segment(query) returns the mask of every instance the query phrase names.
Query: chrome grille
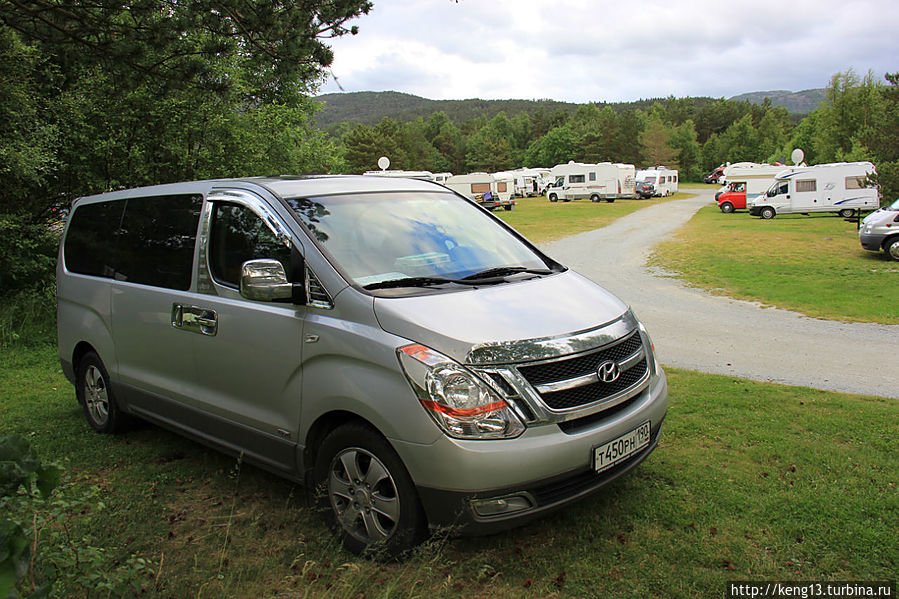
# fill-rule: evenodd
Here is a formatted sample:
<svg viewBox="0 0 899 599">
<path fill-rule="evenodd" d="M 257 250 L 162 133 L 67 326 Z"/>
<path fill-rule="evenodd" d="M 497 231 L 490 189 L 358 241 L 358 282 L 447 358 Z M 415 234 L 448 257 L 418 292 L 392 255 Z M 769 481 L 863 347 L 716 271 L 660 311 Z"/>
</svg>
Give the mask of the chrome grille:
<svg viewBox="0 0 899 599">
<path fill-rule="evenodd" d="M 538 393 L 544 404 L 552 410 L 565 411 L 604 401 L 612 402 L 615 398 L 624 398 L 646 381 L 649 375 L 647 359 L 639 332 L 633 331 L 629 336 L 610 345 L 591 352 L 536 364 L 517 366 L 518 372 Z M 614 361 L 621 365 L 621 373 L 618 379 L 608 383 L 602 382 L 596 374 L 599 365 L 609 360 Z"/>
</svg>

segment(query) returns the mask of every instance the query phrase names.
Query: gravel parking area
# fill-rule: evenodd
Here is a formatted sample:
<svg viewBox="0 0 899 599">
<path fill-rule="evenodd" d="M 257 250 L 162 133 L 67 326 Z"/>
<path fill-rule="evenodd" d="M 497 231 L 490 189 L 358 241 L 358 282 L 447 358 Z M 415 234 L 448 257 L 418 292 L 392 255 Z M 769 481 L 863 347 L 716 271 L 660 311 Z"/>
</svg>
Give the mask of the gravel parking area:
<svg viewBox="0 0 899 599">
<path fill-rule="evenodd" d="M 713 190 L 697 190 L 697 197 L 647 207 L 620 219 L 606 227 L 542 245 L 542 249 L 555 259 L 597 282 L 629 303 L 646 325 L 653 338 L 661 363 L 674 367 L 829 390 L 899 398 L 899 383 L 892 372 L 899 347 L 899 325 L 836 322 L 809 318 L 791 311 L 762 307 L 758 304 L 710 295 L 645 267 L 647 255 L 654 245 L 687 222 L 700 208 L 713 202 Z"/>
</svg>

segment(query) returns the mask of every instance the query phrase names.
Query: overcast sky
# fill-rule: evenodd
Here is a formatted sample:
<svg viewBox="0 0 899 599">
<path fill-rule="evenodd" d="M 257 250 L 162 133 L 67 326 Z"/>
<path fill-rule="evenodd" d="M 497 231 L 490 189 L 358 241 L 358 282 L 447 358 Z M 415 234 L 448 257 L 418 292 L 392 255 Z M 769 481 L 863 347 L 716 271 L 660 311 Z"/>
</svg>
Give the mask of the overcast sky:
<svg viewBox="0 0 899 599">
<path fill-rule="evenodd" d="M 729 97 L 746 92 L 784 89 L 794 91 L 826 86 L 834 73 L 852 68 L 862 76 L 871 68 L 880 81 L 885 72 L 899 71 L 899 0 L 821 0 L 751 1 L 736 0 L 449 0 L 375 0 L 372 12 L 352 22 L 359 27 L 359 34 L 332 41 L 335 58 L 331 69 L 345 91 L 398 91 L 432 99 L 553 99 L 580 103 L 595 101 L 626 101 L 671 95 Z M 341 91 L 330 76 L 319 93 Z"/>
</svg>

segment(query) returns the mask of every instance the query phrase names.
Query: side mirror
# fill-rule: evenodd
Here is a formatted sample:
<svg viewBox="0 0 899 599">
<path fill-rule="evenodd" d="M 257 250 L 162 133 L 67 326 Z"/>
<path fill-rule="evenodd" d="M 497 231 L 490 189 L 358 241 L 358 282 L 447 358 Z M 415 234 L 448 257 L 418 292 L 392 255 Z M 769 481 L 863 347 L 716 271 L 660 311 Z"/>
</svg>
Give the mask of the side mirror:
<svg viewBox="0 0 899 599">
<path fill-rule="evenodd" d="M 246 261 L 242 264 L 240 280 L 240 295 L 246 299 L 261 301 L 278 301 L 291 300 L 293 296 L 293 285 L 288 280 L 284 267 L 279 261 L 271 259 L 258 259 Z"/>
</svg>

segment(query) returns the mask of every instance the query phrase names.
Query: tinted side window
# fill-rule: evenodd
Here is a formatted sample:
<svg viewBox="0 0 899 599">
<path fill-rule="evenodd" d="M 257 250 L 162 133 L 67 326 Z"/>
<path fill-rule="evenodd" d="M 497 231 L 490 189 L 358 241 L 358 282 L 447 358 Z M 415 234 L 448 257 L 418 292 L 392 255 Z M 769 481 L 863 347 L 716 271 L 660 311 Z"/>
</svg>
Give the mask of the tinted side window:
<svg viewBox="0 0 899 599">
<path fill-rule="evenodd" d="M 128 199 L 117 242 L 118 264 L 116 279 L 136 283 L 179 290 L 189 290 L 192 273 L 194 249 L 202 201 L 202 195 L 179 195 L 147 198 Z"/>
<path fill-rule="evenodd" d="M 209 246 L 209 264 L 213 277 L 220 283 L 235 287 L 239 286 L 240 271 L 243 261 L 266 258 L 279 260 L 285 268 L 285 272 L 290 273 L 290 249 L 280 240 L 275 235 L 261 219 L 249 209 L 240 205 L 225 203 L 216 203 L 214 207 Z"/>
<path fill-rule="evenodd" d="M 584 183 L 585 181 L 585 175 L 570 175 L 569 178 L 569 183 Z"/>
<path fill-rule="evenodd" d="M 112 278 L 115 274 L 115 235 L 120 223 L 125 202 L 117 201 L 82 205 L 73 212 L 65 241 L 63 254 L 66 268 L 74 273 Z"/>
</svg>

